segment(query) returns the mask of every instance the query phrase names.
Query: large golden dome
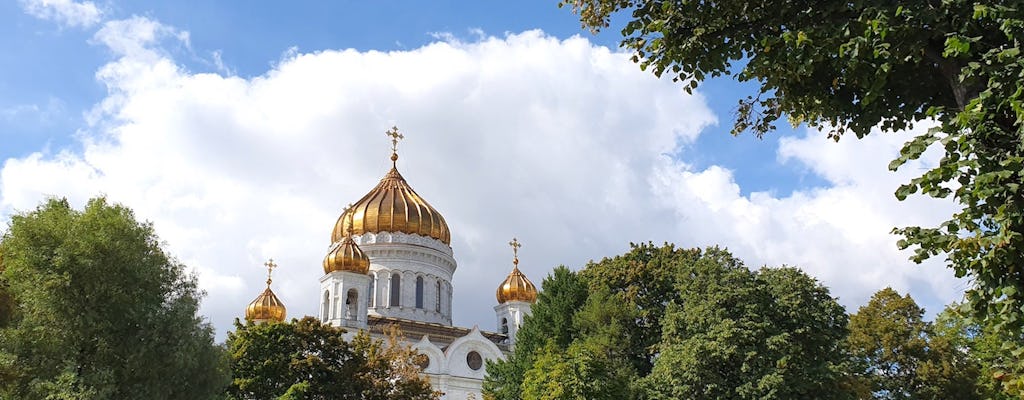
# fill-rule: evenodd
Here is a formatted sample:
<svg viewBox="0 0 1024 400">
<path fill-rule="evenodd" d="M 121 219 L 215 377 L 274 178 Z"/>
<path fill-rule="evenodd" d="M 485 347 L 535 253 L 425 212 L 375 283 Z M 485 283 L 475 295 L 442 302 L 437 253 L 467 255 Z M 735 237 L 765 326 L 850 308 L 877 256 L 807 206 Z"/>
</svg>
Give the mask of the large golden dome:
<svg viewBox="0 0 1024 400">
<path fill-rule="evenodd" d="M 351 223 L 351 234 L 358 235 L 369 232 L 373 233 L 386 232 L 400 232 L 430 237 L 450 245 L 450 231 L 442 215 L 413 190 L 394 166 L 384 177 L 379 184 L 339 217 L 332 233 L 332 243 L 337 243 L 345 237 Z M 392 159 L 398 159 L 393 154 Z"/>
<path fill-rule="evenodd" d="M 356 244 L 349 235 L 346 235 L 342 241 L 333 246 L 323 261 L 323 266 L 325 274 L 329 274 L 336 271 L 347 271 L 362 274 L 367 274 L 370 266 L 370 259 Z"/>
<path fill-rule="evenodd" d="M 286 308 L 273 292 L 269 286 L 247 306 L 245 314 L 246 320 L 259 322 L 270 321 L 275 321 L 280 322 L 284 321 L 286 314 Z"/>
</svg>

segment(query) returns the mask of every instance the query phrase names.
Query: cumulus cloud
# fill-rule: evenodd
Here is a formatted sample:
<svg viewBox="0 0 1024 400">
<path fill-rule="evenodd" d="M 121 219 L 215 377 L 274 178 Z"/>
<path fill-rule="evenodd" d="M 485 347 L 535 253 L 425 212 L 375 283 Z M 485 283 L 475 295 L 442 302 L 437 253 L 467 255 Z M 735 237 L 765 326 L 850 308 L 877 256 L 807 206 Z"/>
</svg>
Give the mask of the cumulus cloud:
<svg viewBox="0 0 1024 400">
<path fill-rule="evenodd" d="M 493 329 L 494 290 L 511 268 L 511 255 L 506 243 L 515 235 L 523 242 L 520 268 L 537 283 L 557 264 L 579 267 L 589 260 L 622 253 L 631 241 L 672 241 L 684 246 L 723 244 L 754 265 L 797 264 L 827 283 L 849 305 L 856 305 L 887 284 L 942 303 L 952 300 L 956 283 L 941 266 L 924 273 L 908 264 L 887 232 L 893 225 L 934 220 L 945 210 L 897 203 L 891 196 L 893 178 L 884 168 L 899 138 L 884 136 L 836 144 L 826 143 L 816 131 L 784 144 L 780 161 L 805 164 L 833 185 L 778 198 L 764 192 L 743 196 L 729 170 L 716 165 L 699 171 L 674 156 L 717 120 L 701 95 L 685 96 L 677 85 L 642 72 L 625 55 L 577 37 L 561 40 L 536 30 L 467 42 L 442 40 L 408 51 L 323 50 L 311 53 L 290 52 L 265 74 L 251 78 L 187 71 L 158 48 L 165 39 L 187 44 L 188 35 L 145 18 L 108 22 L 94 38 L 117 56 L 96 73 L 110 94 L 90 112 L 90 124 L 81 130 L 81 150 L 6 160 L 0 173 L 0 216 L 32 208 L 46 195 L 68 196 L 76 205 L 99 193 L 134 208 L 139 216 L 152 221 L 173 254 L 195 269 L 207 296 L 202 308 L 222 333 L 263 286 L 262 262 L 271 256 L 280 264 L 273 285 L 293 316 L 316 313 L 318 281 L 332 226 L 343 207 L 369 191 L 390 167 L 390 145 L 383 131 L 396 124 L 405 135 L 397 165 L 414 188 L 448 219 L 459 268 L 455 276 L 455 324 Z"/>
<path fill-rule="evenodd" d="M 21 0 L 22 6 L 25 12 L 38 18 L 53 21 L 63 26 L 88 28 L 100 22 L 102 17 L 102 12 L 92 1 L 76 2 L 72 0 Z"/>
</svg>

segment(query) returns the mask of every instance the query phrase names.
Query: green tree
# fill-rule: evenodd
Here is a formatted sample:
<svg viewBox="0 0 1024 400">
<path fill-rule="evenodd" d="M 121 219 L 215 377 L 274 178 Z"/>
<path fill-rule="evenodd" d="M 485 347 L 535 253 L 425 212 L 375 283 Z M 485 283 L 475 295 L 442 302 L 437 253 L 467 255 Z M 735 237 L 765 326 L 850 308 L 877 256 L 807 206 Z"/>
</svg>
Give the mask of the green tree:
<svg viewBox="0 0 1024 400">
<path fill-rule="evenodd" d="M 359 399 L 374 400 L 397 399 L 424 400 L 438 399 L 439 394 L 432 391 L 428 382 L 420 377 L 413 361 L 416 353 L 406 346 L 396 334 L 391 335 L 386 344 L 360 333 L 350 342 L 345 339 L 345 330 L 327 325 L 312 317 L 306 317 L 291 322 L 258 324 L 249 323 L 244 325 L 236 321 L 234 332 L 229 332 L 227 343 L 233 377 L 227 396 L 232 399 Z"/>
<path fill-rule="evenodd" d="M 933 334 L 932 325 L 922 320 L 924 312 L 909 295 L 902 296 L 890 287 L 876 293 L 867 304 L 850 317 L 849 350 L 860 377 L 869 389 L 869 393 L 862 393 L 861 398 L 890 399 L 967 399 L 982 398 L 974 383 L 978 380 L 978 367 L 967 358 L 966 349 L 953 337 Z"/>
<path fill-rule="evenodd" d="M 962 372 L 959 374 L 964 380 L 976 376 L 974 384 L 959 384 L 963 387 L 973 387 L 982 399 L 1007 400 L 1014 398 L 1002 392 L 1000 379 L 1004 378 L 1003 367 L 1010 359 L 1010 355 L 1001 349 L 1001 343 L 1013 340 L 1024 340 L 1024 337 L 1015 339 L 1000 337 L 998 332 L 989 326 L 983 326 L 962 313 L 960 304 L 952 304 L 936 316 L 933 326 L 933 337 L 942 341 L 944 345 L 949 346 L 956 358 L 954 363 L 945 363 L 951 368 Z"/>
<path fill-rule="evenodd" d="M 617 365 L 614 360 L 605 356 L 605 349 L 574 343 L 565 351 L 549 345 L 540 350 L 532 367 L 526 372 L 522 386 L 522 400 L 623 400 L 631 398 L 629 387 L 630 383 L 619 371 L 621 366 Z"/>
<path fill-rule="evenodd" d="M 838 399 L 850 395 L 842 382 L 845 356 L 841 344 L 846 332 L 846 312 L 818 282 L 794 268 L 764 269 L 755 273 L 735 263 L 702 262 L 695 265 L 676 282 L 681 300 L 669 306 L 665 319 L 661 350 L 651 373 L 641 383 L 651 399 L 804 399 Z"/>
<path fill-rule="evenodd" d="M 630 250 L 625 254 L 588 263 L 580 272 L 581 277 L 587 282 L 590 293 L 608 294 L 611 298 L 597 303 L 620 302 L 631 310 L 626 314 L 620 313 L 629 320 L 620 323 L 621 344 L 624 358 L 642 375 L 650 372 L 661 336 L 661 319 L 665 314 L 666 305 L 679 299 L 675 287 L 675 281 L 681 272 L 699 260 L 718 257 L 723 254 L 718 248 L 711 248 L 704 252 L 699 249 L 680 249 L 671 244 L 656 246 L 650 243 L 630 243 Z M 721 262 L 739 262 L 729 256 Z"/>
<path fill-rule="evenodd" d="M 917 247 L 912 259 L 918 262 L 943 253 L 958 277 L 968 277 L 974 284 L 966 294 L 975 315 L 1015 338 L 1024 330 L 1024 203 L 1024 57 L 1020 57 L 1024 27 L 1024 0 L 985 2 L 962 0 L 934 0 L 908 5 L 893 1 L 814 2 L 779 0 L 752 3 L 748 1 L 561 0 L 580 16 L 583 26 L 595 31 L 608 27 L 613 15 L 628 13 L 622 45 L 635 52 L 633 60 L 657 75 L 669 74 L 690 92 L 707 78 L 728 75 L 758 84 L 757 94 L 739 100 L 733 134 L 751 130 L 759 137 L 772 130 L 784 114 L 794 124 L 802 123 L 827 130 L 834 140 L 849 132 L 861 138 L 875 129 L 898 130 L 932 119 L 938 126 L 909 141 L 889 167 L 894 170 L 936 144 L 946 153 L 937 165 L 895 191 L 900 200 L 915 192 L 942 199 L 951 195 L 962 208 L 936 227 L 906 227 L 893 230 L 903 236 L 899 248 Z M 1018 359 L 1008 367 L 1019 396 L 1024 394 L 1024 342 L 1006 342 L 1004 348 Z"/>
<path fill-rule="evenodd" d="M 8 229 L 0 241 L 0 284 L 10 302 L 0 332 L 0 397 L 24 399 L 115 399 L 136 398 L 197 399 L 212 398 L 223 390 L 228 380 L 222 350 L 213 343 L 213 329 L 197 315 L 200 294 L 195 279 L 184 272 L 186 268 L 163 251 L 150 223 L 138 223 L 130 210 L 120 205 L 110 205 L 103 197 L 90 200 L 83 211 L 74 210 L 66 200 L 50 199 L 35 210 L 13 216 Z"/>
<path fill-rule="evenodd" d="M 567 348 L 577 336 L 573 321 L 574 314 L 587 301 L 587 286 L 576 273 L 563 266 L 558 266 L 542 282 L 536 303 L 532 306 L 532 314 L 526 317 L 524 324 L 517 334 L 515 347 L 505 360 L 487 361 L 487 375 L 483 383 L 483 392 L 489 398 L 497 400 L 517 400 L 522 398 L 522 386 L 527 370 L 532 368 L 537 353 L 549 344 L 561 349 Z"/>
</svg>

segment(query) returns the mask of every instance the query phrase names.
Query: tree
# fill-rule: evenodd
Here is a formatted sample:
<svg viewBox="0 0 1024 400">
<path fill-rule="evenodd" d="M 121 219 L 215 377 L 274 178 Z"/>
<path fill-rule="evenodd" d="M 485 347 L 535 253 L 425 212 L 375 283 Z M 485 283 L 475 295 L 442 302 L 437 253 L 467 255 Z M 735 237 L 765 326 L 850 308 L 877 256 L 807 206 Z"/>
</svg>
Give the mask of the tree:
<svg viewBox="0 0 1024 400">
<path fill-rule="evenodd" d="M 948 364 L 951 368 L 962 371 L 961 375 L 966 379 L 975 376 L 975 381 L 971 384 L 961 384 L 961 386 L 974 388 L 982 399 L 1007 400 L 1020 397 L 1012 397 L 1002 391 L 1000 380 L 1004 378 L 1003 367 L 1010 359 L 1010 355 L 1001 350 L 1001 343 L 1013 340 L 1024 340 L 1024 338 L 1007 338 L 999 337 L 997 332 L 989 326 L 985 326 L 973 320 L 960 311 L 961 305 L 954 303 L 937 315 L 934 321 L 932 331 L 933 338 L 940 340 L 947 346 L 951 348 L 958 362 Z"/>
<path fill-rule="evenodd" d="M 845 354 L 840 344 L 846 333 L 846 312 L 818 282 L 794 268 L 763 269 L 755 273 L 739 265 L 704 262 L 696 265 L 676 284 L 682 300 L 670 306 L 665 317 L 661 351 L 652 371 L 641 383 L 650 399 L 792 399 L 838 399 L 851 395 L 842 382 Z"/>
<path fill-rule="evenodd" d="M 0 332 L 0 397 L 26 399 L 112 399 L 135 398 L 196 399 L 212 398 L 222 391 L 227 382 L 222 350 L 213 343 L 213 329 L 196 314 L 201 293 L 197 290 L 195 278 L 184 273 L 186 268 L 163 251 L 150 223 L 138 223 L 130 210 L 120 205 L 110 205 L 103 197 L 90 200 L 83 211 L 74 210 L 66 200 L 50 199 L 35 210 L 13 216 L 8 229 L 0 241 L 0 285 L 10 301 Z"/>
<path fill-rule="evenodd" d="M 325 324 L 310 316 L 290 322 L 258 324 L 250 323 L 243 325 L 236 320 L 235 331 L 229 333 L 227 342 L 233 378 L 227 394 L 230 399 L 357 399 L 375 400 L 396 399 L 427 400 L 437 399 L 439 394 L 432 391 L 430 384 L 418 375 L 419 370 L 414 363 L 415 352 L 408 347 L 396 333 L 390 335 L 387 344 L 371 339 L 363 331 L 347 342 L 345 330 Z"/>
<path fill-rule="evenodd" d="M 711 258 L 715 259 L 725 253 L 716 248 L 710 248 L 706 253 L 698 249 L 681 249 L 667 243 L 661 246 L 648 243 L 630 243 L 630 250 L 625 254 L 588 263 L 580 273 L 582 278 L 588 283 L 590 293 L 608 294 L 611 298 L 596 303 L 620 302 L 631 310 L 626 312 L 627 321 L 622 321 L 621 340 L 625 358 L 640 375 L 650 372 L 661 336 L 661 320 L 665 313 L 666 305 L 679 299 L 674 285 L 681 272 L 700 260 Z M 721 262 L 739 262 L 729 255 Z"/>
<path fill-rule="evenodd" d="M 573 314 L 583 305 L 587 298 L 587 286 L 576 273 L 563 266 L 558 266 L 542 282 L 536 303 L 532 306 L 532 314 L 526 317 L 523 325 L 517 334 L 515 347 L 505 360 L 487 361 L 487 375 L 483 383 L 483 391 L 485 395 L 496 400 L 517 400 L 522 398 L 522 385 L 527 371 L 533 366 L 537 353 L 550 343 L 558 348 L 567 348 L 577 335 L 573 323 Z"/>
<path fill-rule="evenodd" d="M 738 80 L 756 82 L 758 94 L 739 100 L 733 134 L 751 130 L 759 137 L 772 130 L 784 114 L 792 123 L 825 129 L 835 140 L 849 132 L 861 138 L 875 129 L 900 130 L 924 122 L 939 125 L 907 142 L 889 168 L 894 170 L 936 145 L 946 153 L 939 164 L 896 190 L 899 200 L 916 192 L 941 199 L 951 195 L 962 208 L 936 227 L 906 227 L 893 230 L 902 235 L 899 248 L 916 247 L 912 260 L 919 262 L 942 253 L 958 277 L 968 277 L 974 284 L 966 293 L 974 314 L 1010 337 L 1019 337 L 1024 329 L 1024 195 L 1024 57 L 1020 57 L 1024 27 L 1024 0 L 985 2 L 962 0 L 931 0 L 910 6 L 890 1 L 826 2 L 779 0 L 756 2 L 743 1 L 561 0 L 580 16 L 583 26 L 595 31 L 608 27 L 614 14 L 628 12 L 621 45 L 636 52 L 632 60 L 659 76 L 667 73 L 691 91 L 707 78 L 734 75 Z M 1004 343 L 1017 360 L 1008 367 L 1010 384 L 1024 387 L 1024 343 Z"/>
<path fill-rule="evenodd" d="M 978 376 L 977 366 L 970 361 L 959 343 L 951 338 L 933 334 L 932 325 L 922 320 L 923 311 L 909 295 L 902 296 L 890 287 L 874 294 L 868 304 L 860 308 L 850 319 L 849 350 L 861 379 L 869 389 L 869 393 L 862 393 L 861 398 L 888 399 L 981 399 L 980 395 L 975 386 Z"/>
<path fill-rule="evenodd" d="M 623 400 L 631 398 L 629 389 L 630 383 L 623 375 L 618 373 L 620 367 L 611 359 L 604 356 L 603 348 L 596 348 L 577 343 L 573 343 L 566 352 L 559 349 L 552 345 L 547 346 L 539 352 L 531 369 L 526 372 L 522 387 L 523 400 Z"/>
</svg>

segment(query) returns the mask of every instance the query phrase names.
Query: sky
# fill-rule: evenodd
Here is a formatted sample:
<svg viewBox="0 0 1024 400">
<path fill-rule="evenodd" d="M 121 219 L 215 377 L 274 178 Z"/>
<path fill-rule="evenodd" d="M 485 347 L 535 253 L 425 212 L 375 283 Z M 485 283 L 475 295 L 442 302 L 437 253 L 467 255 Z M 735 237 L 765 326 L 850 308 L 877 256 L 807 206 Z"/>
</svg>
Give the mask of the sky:
<svg viewBox="0 0 1024 400">
<path fill-rule="evenodd" d="M 458 266 L 454 281 L 454 324 L 496 330 L 494 290 L 512 268 L 511 238 L 519 238 L 520 269 L 537 284 L 558 264 L 579 270 L 586 262 L 625 253 L 633 242 L 673 243 L 683 247 L 725 246 L 752 268 L 795 265 L 822 282 L 851 313 L 887 285 L 912 296 L 932 314 L 961 297 L 967 285 L 943 265 L 941 257 L 919 265 L 908 261 L 909 251 L 898 251 L 892 227 L 936 224 L 955 210 L 949 201 L 913 197 L 899 203 L 893 194 L 897 186 L 936 163 L 940 154 L 931 151 L 893 174 L 886 166 L 913 132 L 875 132 L 860 141 L 848 138 L 835 143 L 818 130 L 786 125 L 764 138 L 729 135 L 736 100 L 756 93 L 756 86 L 723 78 L 705 82 L 690 96 L 676 83 L 640 70 L 618 46 L 618 20 L 598 35 L 581 29 L 576 16 L 553 1 L 498 2 L 258 2 L 241 6 L 217 2 L 21 0 L 0 4 L 0 100 L 0 233 L 14 214 L 32 210 L 48 197 L 65 197 L 78 207 L 99 194 L 134 209 L 138 218 L 152 222 L 167 250 L 190 268 L 206 294 L 201 309 L 221 337 L 265 284 L 264 260 L 275 259 L 274 289 L 292 316 L 316 315 L 318 281 L 334 223 L 344 207 L 372 189 L 389 168 L 390 142 L 383 132 L 395 125 L 404 134 L 397 166 L 415 190 L 446 217 Z"/>
</svg>

